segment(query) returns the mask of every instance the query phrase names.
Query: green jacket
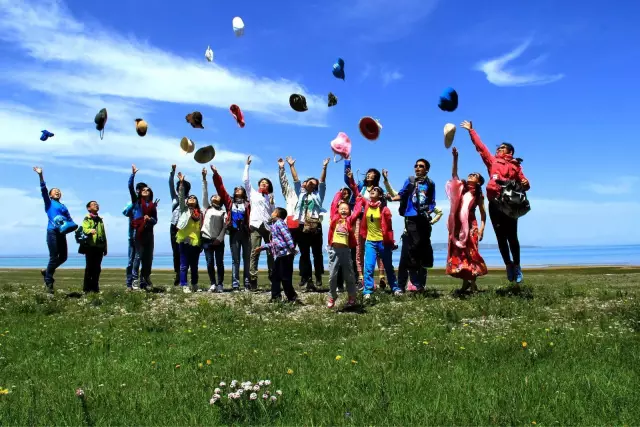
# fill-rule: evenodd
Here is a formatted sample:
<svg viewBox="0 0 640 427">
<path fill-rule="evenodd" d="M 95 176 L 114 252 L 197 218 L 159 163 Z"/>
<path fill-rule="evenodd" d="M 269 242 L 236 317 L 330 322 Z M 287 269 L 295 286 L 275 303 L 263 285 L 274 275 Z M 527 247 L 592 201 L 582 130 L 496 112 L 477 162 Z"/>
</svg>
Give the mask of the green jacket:
<svg viewBox="0 0 640 427">
<path fill-rule="evenodd" d="M 106 233 L 103 221 L 101 217 L 92 218 L 89 213 L 84 219 L 82 225 L 84 233 L 87 234 L 86 245 L 92 247 L 107 249 L 107 240 Z M 89 230 L 96 229 L 96 234 L 90 235 Z"/>
</svg>

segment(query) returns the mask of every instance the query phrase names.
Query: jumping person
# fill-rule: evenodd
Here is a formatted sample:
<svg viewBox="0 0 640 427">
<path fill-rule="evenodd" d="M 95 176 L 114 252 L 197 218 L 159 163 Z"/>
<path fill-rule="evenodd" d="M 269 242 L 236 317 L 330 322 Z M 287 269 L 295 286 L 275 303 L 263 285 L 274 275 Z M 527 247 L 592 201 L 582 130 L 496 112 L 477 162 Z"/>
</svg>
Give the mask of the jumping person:
<svg viewBox="0 0 640 427">
<path fill-rule="evenodd" d="M 205 256 L 210 285 L 209 291 L 221 293 L 224 289 L 224 250 L 225 248 L 224 237 L 226 233 L 226 213 L 222 205 L 222 198 L 218 195 L 214 195 L 209 199 L 206 177 L 207 173 L 206 168 L 202 168 L 202 187 L 203 207 L 204 209 L 201 232 L 202 240 L 202 246 Z"/>
<path fill-rule="evenodd" d="M 176 164 L 172 164 L 170 173 L 169 182 L 170 195 L 172 202 L 172 212 L 170 228 L 170 236 L 173 260 L 174 276 L 174 285 L 178 285 L 180 282 L 180 266 L 181 264 L 179 246 L 177 242 L 176 237 L 178 231 L 177 224 L 180 213 L 180 208 L 179 210 L 180 203 L 177 196 L 178 187 L 181 183 L 175 181 Z M 190 182 L 186 181 L 183 183 L 185 194 L 185 198 L 189 196 L 191 188 Z"/>
<path fill-rule="evenodd" d="M 85 257 L 85 269 L 83 285 L 83 291 L 86 293 L 95 292 L 99 292 L 99 282 L 101 271 L 101 264 L 104 256 L 107 256 L 107 238 L 103 218 L 98 215 L 99 209 L 99 204 L 95 201 L 89 201 L 86 206 L 88 213 L 85 217 L 82 224 L 83 232 L 87 237 L 82 245 L 84 246 L 83 250 Z"/>
<path fill-rule="evenodd" d="M 46 239 L 49 252 L 49 261 L 46 269 L 42 269 L 41 273 L 44 278 L 45 287 L 48 293 L 53 294 L 54 290 L 53 286 L 55 281 L 54 276 L 56 269 L 66 262 L 68 255 L 68 250 L 66 234 L 59 232 L 59 227 L 56 221 L 57 217 L 61 217 L 67 221 L 72 221 L 70 214 L 66 206 L 60 202 L 62 195 L 61 189 L 56 188 L 48 189 L 44 180 L 42 167 L 33 167 L 34 172 L 38 173 L 40 184 L 41 194 L 44 202 L 44 206 L 48 219 Z"/>
<path fill-rule="evenodd" d="M 522 185 L 523 190 L 528 191 L 530 187 L 530 183 L 523 173 L 521 165 L 522 159 L 514 158 L 515 150 L 513 145 L 505 142 L 501 143 L 497 149 L 495 155 L 491 153 L 473 128 L 472 122 L 464 121 L 460 126 L 468 130 L 473 144 L 480 155 L 488 170 L 490 179 L 486 187 L 487 197 L 489 204 L 489 214 L 495 233 L 500 252 L 506 267 L 507 277 L 510 282 L 514 281 L 519 285 L 523 280 L 520 255 L 520 244 L 518 238 L 518 220 L 510 217 L 500 210 L 496 200 L 500 196 L 501 188 L 497 181 L 505 181 L 514 180 Z"/>
<path fill-rule="evenodd" d="M 191 195 L 185 198 L 185 185 L 184 187 L 185 176 L 180 172 L 178 173 L 179 185 L 179 189 L 178 193 L 180 214 L 177 225 L 178 231 L 176 235 L 176 241 L 179 245 L 180 257 L 180 285 L 185 293 L 189 293 L 199 291 L 198 285 L 199 277 L 198 270 L 199 258 L 201 250 L 201 240 L 202 214 L 197 197 L 195 195 Z M 187 272 L 190 270 L 191 276 L 191 290 L 187 283 Z"/>
<path fill-rule="evenodd" d="M 157 200 L 153 201 L 153 192 L 151 188 L 147 186 L 141 189 L 139 195 L 134 188 L 134 180 L 136 174 L 139 170 L 132 164 L 132 173 L 128 181 L 128 187 L 133 207 L 132 210 L 132 226 L 134 230 L 135 248 L 140 257 L 141 270 L 140 271 L 140 288 L 145 290 L 153 286 L 150 277 L 152 268 L 154 247 L 154 227 L 157 223 Z"/>
</svg>

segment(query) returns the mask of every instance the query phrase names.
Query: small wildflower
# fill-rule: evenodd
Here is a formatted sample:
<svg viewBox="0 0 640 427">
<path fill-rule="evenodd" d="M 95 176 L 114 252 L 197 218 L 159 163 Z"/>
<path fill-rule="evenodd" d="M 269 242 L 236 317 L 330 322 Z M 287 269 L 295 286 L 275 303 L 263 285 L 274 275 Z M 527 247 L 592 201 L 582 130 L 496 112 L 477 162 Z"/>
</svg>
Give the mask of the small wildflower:
<svg viewBox="0 0 640 427">
<path fill-rule="evenodd" d="M 226 383 L 224 382 L 220 382 L 219 387 L 220 387 L 222 388 L 226 386 Z"/>
<path fill-rule="evenodd" d="M 206 360 L 206 364 L 209 365 L 211 365 L 212 361 L 211 363 L 211 360 L 207 359 L 209 360 Z"/>
<path fill-rule="evenodd" d="M 550 332 L 550 329 L 549 328 L 545 328 L 545 332 L 548 332 L 546 333 Z"/>
<path fill-rule="evenodd" d="M 532 425 L 536 425 L 537 424 L 536 421 L 532 421 L 531 423 Z"/>
<path fill-rule="evenodd" d="M 464 346 L 460 346 L 459 349 L 461 350 L 465 350 L 465 347 Z"/>
<path fill-rule="evenodd" d="M 463 326 L 463 327 L 467 327 L 470 325 L 468 323 L 464 323 Z"/>
<path fill-rule="evenodd" d="M 280 390 L 276 390 L 276 394 L 279 396 L 283 395 L 282 394 L 282 391 Z"/>
<path fill-rule="evenodd" d="M 288 369 L 287 372 L 287 374 L 291 375 L 295 372 L 291 369 Z"/>
<path fill-rule="evenodd" d="M 250 400 L 256 400 L 257 398 L 257 394 L 255 393 L 251 393 L 250 398 Z"/>
<path fill-rule="evenodd" d="M 182 366 L 180 364 L 176 364 L 175 367 L 175 369 L 178 369 Z"/>
<path fill-rule="evenodd" d="M 423 341 L 422 344 L 427 345 L 430 343 L 427 341 Z"/>
<path fill-rule="evenodd" d="M 203 363 L 198 363 L 198 368 L 203 368 L 204 364 L 203 366 Z"/>
<path fill-rule="evenodd" d="M 9 389 L 5 388 L 0 388 L 0 395 L 6 395 L 10 393 Z"/>
<path fill-rule="evenodd" d="M 262 395 L 262 398 L 265 400 L 269 399 L 269 395 L 265 393 L 265 394 Z"/>
<path fill-rule="evenodd" d="M 205 329 L 207 328 L 207 325 L 202 325 L 202 328 Z"/>
<path fill-rule="evenodd" d="M 526 341 L 522 341 L 522 343 L 521 344 L 523 349 L 526 349 L 528 344 L 527 343 Z"/>
<path fill-rule="evenodd" d="M 188 332 L 186 333 L 190 333 L 193 331 L 190 329 L 186 331 Z"/>
<path fill-rule="evenodd" d="M 239 389 L 238 389 L 236 393 L 239 395 L 242 395 L 244 393 L 245 389 L 241 389 L 243 388 Z"/>
<path fill-rule="evenodd" d="M 218 400 L 212 397 L 210 400 L 210 405 L 214 405 L 217 401 Z"/>
<path fill-rule="evenodd" d="M 258 383 L 258 385 L 262 387 L 263 386 L 265 385 L 265 381 L 264 380 L 260 380 Z"/>
<path fill-rule="evenodd" d="M 553 341 L 552 343 L 551 341 L 549 344 L 550 347 L 553 347 L 554 345 Z"/>
<path fill-rule="evenodd" d="M 259 391 L 260 389 L 260 385 L 257 384 L 253 386 L 253 390 L 255 391 Z"/>
<path fill-rule="evenodd" d="M 265 380 L 264 383 L 265 386 L 267 386 L 271 385 L 271 381 L 269 380 Z"/>
<path fill-rule="evenodd" d="M 125 387 L 126 385 L 126 383 L 124 383 L 120 385 L 122 386 L 120 387 Z"/>
<path fill-rule="evenodd" d="M 231 384 L 230 382 L 230 387 L 232 388 L 236 388 L 238 381 L 236 380 L 232 380 Z"/>
<path fill-rule="evenodd" d="M 214 394 L 218 394 L 221 393 L 221 389 L 219 388 L 215 388 L 214 393 Z"/>
<path fill-rule="evenodd" d="M 78 398 L 82 398 L 84 397 L 84 393 L 83 389 L 79 388 L 77 390 L 76 388 L 75 394 Z"/>
<path fill-rule="evenodd" d="M 354 365 L 358 363 L 356 360 L 351 360 L 351 363 L 354 364 Z"/>
<path fill-rule="evenodd" d="M 227 398 L 231 400 L 232 398 L 233 400 L 234 394 L 235 393 L 228 393 L 227 396 Z"/>
<path fill-rule="evenodd" d="M 277 400 L 277 397 L 275 396 L 271 396 L 271 401 L 275 401 L 274 402 Z"/>
<path fill-rule="evenodd" d="M 342 356 L 338 355 L 335 357 L 336 362 L 337 361 L 338 361 L 342 359 Z"/>
</svg>

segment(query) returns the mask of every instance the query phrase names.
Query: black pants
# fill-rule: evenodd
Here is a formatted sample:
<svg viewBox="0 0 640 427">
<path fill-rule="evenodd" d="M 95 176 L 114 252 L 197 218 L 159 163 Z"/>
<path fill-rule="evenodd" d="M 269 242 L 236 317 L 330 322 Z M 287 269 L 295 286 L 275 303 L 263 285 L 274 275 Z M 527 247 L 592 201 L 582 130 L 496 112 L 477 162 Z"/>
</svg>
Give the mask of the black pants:
<svg viewBox="0 0 640 427">
<path fill-rule="evenodd" d="M 281 284 L 286 296 L 289 301 L 295 300 L 297 296 L 292 284 L 293 278 L 294 255 L 281 256 L 275 259 L 271 278 L 271 299 L 281 299 Z"/>
<path fill-rule="evenodd" d="M 322 250 L 323 244 L 322 228 L 320 224 L 315 232 L 305 233 L 303 230 L 303 224 L 298 230 L 297 241 L 300 254 L 299 263 L 299 273 L 303 282 L 311 280 L 315 269 L 315 276 L 317 281 L 321 281 L 324 270 L 323 254 Z M 313 254 L 313 270 L 311 261 L 311 254 Z"/>
<path fill-rule="evenodd" d="M 401 243 L 402 241 L 400 260 L 398 268 L 398 284 L 400 288 L 404 291 L 407 285 L 409 276 L 409 271 L 407 267 L 408 247 L 405 243 L 406 234 L 404 232 L 401 236 Z"/>
<path fill-rule="evenodd" d="M 180 257 L 179 246 L 176 241 L 176 237 L 178 230 L 176 225 L 171 224 L 170 229 L 170 234 L 171 244 L 173 259 L 174 273 L 177 275 L 180 271 Z"/>
<path fill-rule="evenodd" d="M 44 281 L 47 286 L 52 289 L 54 281 L 54 274 L 57 268 L 67 261 L 68 251 L 66 235 L 59 233 L 55 230 L 47 229 L 47 244 L 49 251 L 49 261 L 45 273 Z"/>
<path fill-rule="evenodd" d="M 344 288 L 344 279 L 341 267 L 338 271 L 337 278 L 337 288 L 342 289 Z M 351 259 L 352 261 L 354 274 L 357 273 L 356 252 L 356 248 L 352 248 L 350 249 L 351 255 Z"/>
<path fill-rule="evenodd" d="M 154 246 L 154 238 L 153 229 L 143 231 L 143 235 L 138 240 L 137 235 L 135 242 L 136 250 L 139 254 L 141 267 L 140 272 L 140 288 L 146 288 L 151 284 L 150 277 L 152 269 Z"/>
<path fill-rule="evenodd" d="M 99 292 L 99 280 L 101 272 L 101 265 L 104 254 L 104 248 L 86 247 L 85 252 L 85 270 L 83 286 L 83 290 L 85 293 L 92 292 Z"/>
<path fill-rule="evenodd" d="M 513 258 L 513 264 L 520 265 L 520 246 L 518 238 L 518 220 L 508 216 L 500 210 L 494 201 L 489 201 L 489 214 L 492 225 L 494 229 L 499 249 L 505 265 L 511 265 L 511 255 Z"/>
</svg>

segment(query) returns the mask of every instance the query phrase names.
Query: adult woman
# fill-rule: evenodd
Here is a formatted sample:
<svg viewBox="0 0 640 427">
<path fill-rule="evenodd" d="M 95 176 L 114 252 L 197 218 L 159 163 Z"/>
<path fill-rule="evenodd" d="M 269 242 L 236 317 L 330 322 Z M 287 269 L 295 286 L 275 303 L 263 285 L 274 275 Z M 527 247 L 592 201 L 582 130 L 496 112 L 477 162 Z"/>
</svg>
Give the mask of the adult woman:
<svg viewBox="0 0 640 427">
<path fill-rule="evenodd" d="M 472 121 L 463 121 L 461 126 L 469 131 L 472 142 L 479 153 L 489 172 L 490 180 L 487 185 L 487 197 L 489 201 L 489 214 L 496 236 L 500 252 L 506 267 L 507 277 L 510 282 L 514 281 L 519 284 L 524 280 L 520 264 L 520 246 L 518 238 L 518 220 L 510 217 L 501 211 L 496 201 L 500 194 L 501 188 L 497 181 L 505 181 L 514 180 L 521 184 L 524 191 L 530 190 L 530 184 L 523 173 L 521 165 L 522 159 L 513 158 L 515 151 L 513 145 L 504 142 L 498 146 L 495 155 L 491 153 L 473 128 Z"/>
<path fill-rule="evenodd" d="M 67 235 L 59 232 L 59 226 L 56 222 L 56 217 L 61 217 L 67 221 L 72 221 L 70 214 L 66 206 L 60 202 L 62 195 L 61 191 L 57 187 L 47 191 L 46 181 L 44 181 L 42 168 L 34 166 L 33 170 L 38 174 L 40 182 L 41 193 L 44 203 L 44 207 L 48 218 L 47 233 L 46 237 L 49 254 L 49 261 L 46 269 L 41 270 L 47 292 L 53 294 L 54 274 L 56 269 L 66 261 L 68 256 L 68 250 L 66 236 Z"/>
<path fill-rule="evenodd" d="M 213 195 L 209 200 L 206 176 L 206 168 L 202 168 L 202 182 L 203 204 L 204 209 L 201 232 L 202 240 L 202 247 L 205 254 L 207 269 L 210 281 L 210 292 L 214 291 L 220 293 L 224 291 L 224 250 L 225 248 L 224 237 L 226 233 L 226 219 L 227 215 L 222 205 L 222 198 L 218 195 Z"/>
<path fill-rule="evenodd" d="M 249 221 L 251 210 L 251 205 L 248 199 L 246 191 L 244 187 L 235 187 L 233 191 L 233 199 L 228 193 L 224 185 L 222 178 L 215 167 L 211 164 L 211 168 L 213 175 L 213 182 L 217 192 L 225 206 L 227 211 L 226 222 L 232 254 L 232 284 L 233 290 L 239 290 L 240 282 L 239 276 L 240 260 L 243 259 L 243 281 L 245 290 L 250 290 L 250 267 L 251 247 L 250 240 Z"/>
<path fill-rule="evenodd" d="M 295 209 L 293 219 L 299 223 L 298 239 L 297 243 L 300 251 L 299 267 L 301 279 L 301 285 L 306 285 L 306 289 L 310 291 L 322 286 L 322 276 L 324 272 L 323 254 L 322 215 L 327 212 L 322 206 L 326 192 L 326 172 L 330 158 L 324 159 L 320 179 L 312 178 L 305 180 L 301 185 L 293 165 L 296 161 L 288 157 L 294 181 L 294 186 L 298 199 Z M 312 280 L 313 270 L 315 270 L 315 285 Z M 314 259 L 312 271 L 311 252 Z"/>
<path fill-rule="evenodd" d="M 448 223 L 449 236 L 446 274 L 463 280 L 460 292 L 477 291 L 476 278 L 487 274 L 487 267 L 478 250 L 478 244 L 483 238 L 484 229 L 486 224 L 486 214 L 484 206 L 484 198 L 481 187 L 484 183 L 484 178 L 478 173 L 469 174 L 466 181 L 460 180 L 458 176 L 458 152 L 455 146 L 452 151 L 453 158 L 452 177 L 446 184 L 446 192 L 450 202 L 450 211 Z M 475 216 L 475 208 L 478 207 L 481 215 L 481 223 L 479 227 Z"/>
<path fill-rule="evenodd" d="M 202 214 L 197 197 L 191 194 L 185 201 L 185 188 L 184 184 L 185 176 L 180 172 L 178 173 L 179 185 L 179 189 L 178 193 L 180 214 L 177 225 L 178 231 L 176 235 L 176 241 L 179 245 L 180 257 L 180 285 L 185 293 L 190 293 L 191 289 L 187 285 L 187 271 L 190 270 L 191 274 L 191 286 L 193 291 L 198 291 L 198 282 L 199 278 L 198 271 L 199 256 L 201 251 L 201 240 Z"/>
<path fill-rule="evenodd" d="M 177 224 L 180 213 L 180 208 L 179 210 L 180 202 L 177 193 L 180 183 L 179 181 L 174 183 L 175 179 L 176 164 L 172 164 L 169 179 L 169 187 L 172 204 L 172 213 L 170 227 L 170 236 L 173 259 L 174 275 L 174 285 L 178 285 L 180 281 L 180 264 L 181 266 L 180 257 L 179 246 L 177 242 L 176 237 L 178 231 Z M 188 181 L 184 181 L 182 185 L 184 186 L 185 197 L 188 197 L 190 193 L 191 185 Z"/>
<path fill-rule="evenodd" d="M 152 286 L 150 278 L 152 268 L 154 247 L 154 227 L 157 223 L 157 201 L 153 201 L 153 190 L 148 186 L 141 189 L 138 195 L 135 190 L 134 185 L 135 174 L 139 171 L 134 164 L 132 165 L 132 173 L 128 181 L 128 187 L 133 207 L 132 210 L 132 226 L 134 230 L 135 248 L 137 253 L 139 254 L 141 267 L 140 274 L 140 289 L 147 289 Z"/>
<path fill-rule="evenodd" d="M 376 168 L 371 168 L 366 172 L 364 180 L 358 181 L 357 186 L 359 192 L 365 200 L 370 201 L 370 193 L 373 188 L 379 188 L 381 174 Z M 365 238 L 358 234 L 356 252 L 356 259 L 357 269 L 359 277 L 358 281 L 361 286 L 363 279 L 363 270 L 365 246 Z M 378 257 L 377 262 L 380 280 L 380 288 L 384 289 L 386 285 L 384 270 L 384 266 L 382 260 Z M 344 161 L 344 181 L 347 186 L 350 186 L 350 180 L 348 175 L 352 170 L 350 157 Z M 363 213 L 361 213 L 355 224 L 356 229 L 360 229 L 361 225 L 361 221 Z M 384 191 L 382 191 L 381 205 L 386 206 L 386 201 Z M 355 204 L 356 196 L 352 194 L 351 203 Z"/>
</svg>

